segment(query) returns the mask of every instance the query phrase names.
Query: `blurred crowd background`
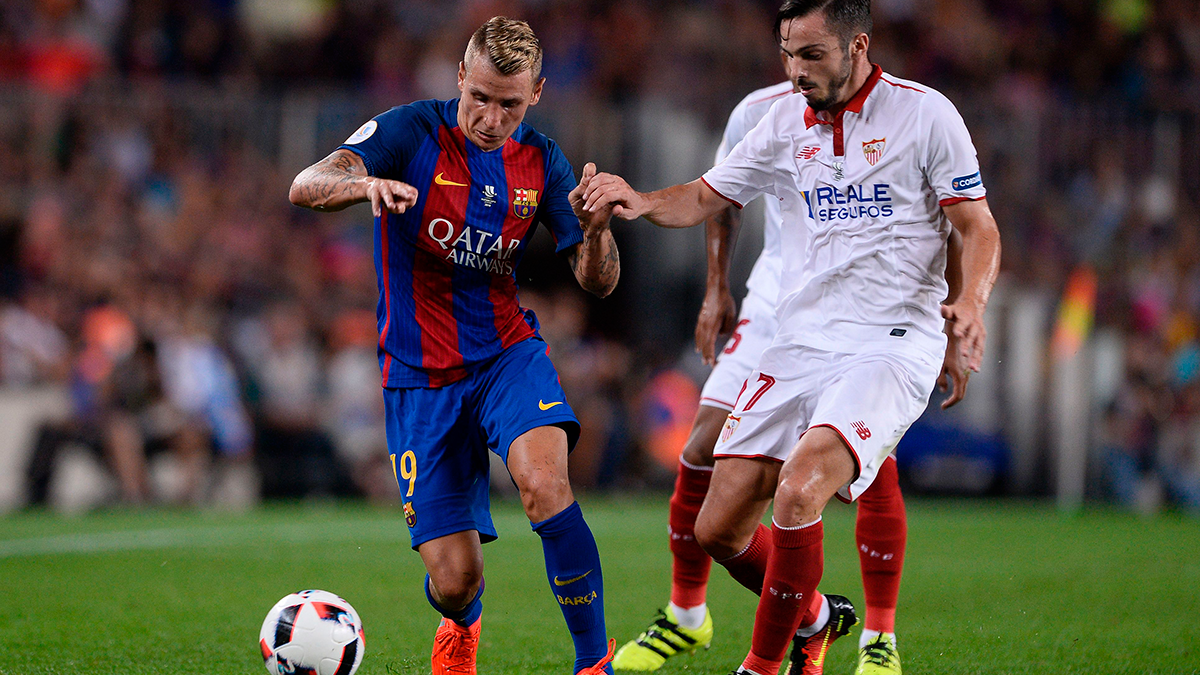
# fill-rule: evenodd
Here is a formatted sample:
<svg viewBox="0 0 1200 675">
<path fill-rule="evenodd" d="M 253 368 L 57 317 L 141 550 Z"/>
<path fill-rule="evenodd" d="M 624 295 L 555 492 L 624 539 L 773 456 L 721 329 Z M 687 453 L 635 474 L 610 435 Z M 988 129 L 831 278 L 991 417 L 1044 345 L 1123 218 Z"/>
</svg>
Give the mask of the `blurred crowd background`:
<svg viewBox="0 0 1200 675">
<path fill-rule="evenodd" d="M 0 8 L 0 470 L 0 510 L 47 502 L 80 507 L 119 502 L 248 505 L 260 498 L 358 495 L 383 502 L 397 498 L 384 440 L 376 347 L 370 213 L 361 207 L 321 216 L 288 204 L 290 179 L 378 112 L 414 99 L 455 97 L 457 65 L 471 31 L 497 13 L 529 20 L 545 48 L 546 93 L 528 121 L 558 140 L 577 169 L 590 160 L 645 190 L 692 179 L 709 165 L 727 114 L 748 92 L 784 79 L 771 33 L 775 1 L 513 0 L 7 0 Z M 1057 494 L 1068 507 L 1083 498 L 1111 499 L 1149 514 L 1164 506 L 1200 513 L 1200 4 L 1192 0 L 875 0 L 872 58 L 891 73 L 939 88 L 957 104 L 973 134 L 1004 245 L 1002 278 L 990 314 L 990 359 L 953 414 L 930 413 L 910 434 L 899 455 L 909 489 L 951 493 Z M 602 490 L 667 486 L 705 375 L 690 341 L 704 283 L 703 229 L 666 233 L 640 222 L 615 225 L 624 272 L 617 293 L 600 302 L 581 293 L 543 235 L 519 270 L 523 304 L 536 310 L 585 433 L 570 465 L 576 485 Z M 735 288 L 744 279 L 761 243 L 752 208 L 737 251 Z"/>
</svg>

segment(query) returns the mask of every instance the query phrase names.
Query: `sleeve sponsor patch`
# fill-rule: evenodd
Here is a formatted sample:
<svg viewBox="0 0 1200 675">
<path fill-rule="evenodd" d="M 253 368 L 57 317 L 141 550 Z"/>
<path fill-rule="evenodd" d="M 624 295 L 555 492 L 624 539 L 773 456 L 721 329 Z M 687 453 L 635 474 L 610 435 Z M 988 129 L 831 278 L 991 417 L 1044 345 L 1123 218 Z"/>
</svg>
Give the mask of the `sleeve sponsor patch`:
<svg viewBox="0 0 1200 675">
<path fill-rule="evenodd" d="M 378 127 L 378 123 L 374 120 L 370 120 L 361 127 L 345 141 L 345 144 L 352 145 L 360 143 L 371 137 Z"/>
<path fill-rule="evenodd" d="M 965 191 L 981 185 L 982 181 L 980 172 L 978 171 L 970 175 L 954 178 L 952 182 L 952 188 L 956 191 Z"/>
</svg>

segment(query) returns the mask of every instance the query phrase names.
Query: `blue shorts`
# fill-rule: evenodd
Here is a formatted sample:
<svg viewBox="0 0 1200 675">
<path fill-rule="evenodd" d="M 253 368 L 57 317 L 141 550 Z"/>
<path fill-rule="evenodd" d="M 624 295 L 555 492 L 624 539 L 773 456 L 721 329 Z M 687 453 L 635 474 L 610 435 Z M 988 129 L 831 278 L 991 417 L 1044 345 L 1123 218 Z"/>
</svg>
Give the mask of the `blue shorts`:
<svg viewBox="0 0 1200 675">
<path fill-rule="evenodd" d="M 388 448 L 400 491 L 404 513 L 414 550 L 426 541 L 461 531 L 477 530 L 483 543 L 497 538 L 489 509 L 489 449 L 506 462 L 510 446 L 521 435 L 540 426 L 559 426 L 567 432 L 569 449 L 573 448 L 579 436 L 579 423 L 560 386 L 558 376 L 548 356 L 549 347 L 541 339 L 531 338 L 512 346 L 459 381 L 440 388 L 384 388 Z"/>
</svg>

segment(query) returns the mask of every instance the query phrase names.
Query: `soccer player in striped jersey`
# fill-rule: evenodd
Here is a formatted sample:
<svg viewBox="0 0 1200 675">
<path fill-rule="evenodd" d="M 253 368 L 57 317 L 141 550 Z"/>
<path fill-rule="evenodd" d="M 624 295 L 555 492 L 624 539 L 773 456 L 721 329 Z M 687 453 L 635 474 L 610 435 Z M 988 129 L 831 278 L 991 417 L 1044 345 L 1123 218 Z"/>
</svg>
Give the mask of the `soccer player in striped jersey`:
<svg viewBox="0 0 1200 675">
<path fill-rule="evenodd" d="M 602 298 L 613 290 L 619 277 L 619 259 L 609 227 L 610 212 L 583 212 L 581 195 L 596 168 L 588 163 L 577 186 L 572 168 L 556 143 L 522 122 L 528 107 L 537 103 L 543 88 L 541 46 L 527 23 L 497 16 L 481 26 L 471 38 L 459 70 L 460 99 L 422 101 L 394 108 L 367 122 L 338 149 L 297 176 L 289 193 L 292 203 L 326 212 L 369 201 L 374 214 L 378 302 L 379 355 L 387 417 L 387 440 L 412 541 L 427 570 L 425 589 L 430 603 L 442 616 L 431 657 L 433 674 L 475 673 L 484 588 L 481 544 L 497 537 L 488 509 L 489 450 L 504 459 L 533 528 L 542 540 L 548 582 L 576 647 L 573 674 L 611 673 L 612 644 L 606 640 L 602 575 L 596 543 L 568 484 L 567 454 L 579 436 L 579 424 L 559 384 L 533 312 L 519 306 L 515 271 L 536 224 L 546 225 L 582 287 Z"/>
</svg>

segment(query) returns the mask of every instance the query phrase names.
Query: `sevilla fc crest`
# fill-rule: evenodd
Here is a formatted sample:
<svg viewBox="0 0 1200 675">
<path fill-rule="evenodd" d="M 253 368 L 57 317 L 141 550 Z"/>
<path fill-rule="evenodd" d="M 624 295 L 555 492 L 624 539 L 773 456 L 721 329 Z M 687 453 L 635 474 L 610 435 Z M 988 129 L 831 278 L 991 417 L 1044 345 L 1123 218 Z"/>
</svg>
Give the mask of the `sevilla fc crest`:
<svg viewBox="0 0 1200 675">
<path fill-rule="evenodd" d="M 514 188 L 513 210 L 515 215 L 520 218 L 530 218 L 536 211 L 538 204 L 537 200 L 538 194 L 538 190 L 525 188 Z"/>
<path fill-rule="evenodd" d="M 863 143 L 863 152 L 866 159 L 871 166 L 874 166 L 880 159 L 885 149 L 886 143 L 886 138 L 881 139 L 876 139 L 869 141 Z"/>
<path fill-rule="evenodd" d="M 720 437 L 720 442 L 723 443 L 727 442 L 740 423 L 740 417 L 729 415 L 723 428 Z"/>
</svg>

